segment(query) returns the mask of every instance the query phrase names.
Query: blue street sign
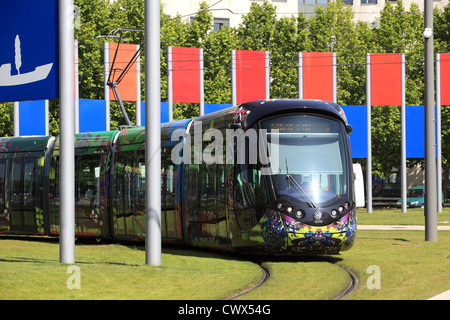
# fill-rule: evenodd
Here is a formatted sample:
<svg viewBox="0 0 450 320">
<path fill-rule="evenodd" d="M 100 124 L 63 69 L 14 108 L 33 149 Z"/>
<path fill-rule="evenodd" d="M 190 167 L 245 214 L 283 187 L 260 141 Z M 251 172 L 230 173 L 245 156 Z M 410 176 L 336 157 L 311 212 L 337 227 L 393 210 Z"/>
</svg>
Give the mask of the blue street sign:
<svg viewBox="0 0 450 320">
<path fill-rule="evenodd" d="M 0 0 L 0 41 L 1 45 L 0 56 L 0 102 L 32 100 L 58 98 L 58 47 L 57 0 L 17 0 L 13 1 L 7 0 Z"/>
</svg>

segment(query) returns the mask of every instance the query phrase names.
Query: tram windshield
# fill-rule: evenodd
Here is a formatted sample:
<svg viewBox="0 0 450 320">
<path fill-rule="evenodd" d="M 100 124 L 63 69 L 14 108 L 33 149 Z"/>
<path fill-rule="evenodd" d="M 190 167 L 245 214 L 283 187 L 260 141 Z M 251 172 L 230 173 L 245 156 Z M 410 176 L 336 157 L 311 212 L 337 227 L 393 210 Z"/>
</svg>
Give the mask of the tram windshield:
<svg viewBox="0 0 450 320">
<path fill-rule="evenodd" d="M 277 197 L 288 196 L 305 203 L 311 207 L 329 206 L 348 193 L 348 189 L 345 146 L 343 138 L 345 132 L 341 122 L 325 117 L 309 115 L 290 115 L 268 119 L 261 122 L 261 129 L 266 129 L 270 164 L 272 171 L 272 181 Z"/>
</svg>

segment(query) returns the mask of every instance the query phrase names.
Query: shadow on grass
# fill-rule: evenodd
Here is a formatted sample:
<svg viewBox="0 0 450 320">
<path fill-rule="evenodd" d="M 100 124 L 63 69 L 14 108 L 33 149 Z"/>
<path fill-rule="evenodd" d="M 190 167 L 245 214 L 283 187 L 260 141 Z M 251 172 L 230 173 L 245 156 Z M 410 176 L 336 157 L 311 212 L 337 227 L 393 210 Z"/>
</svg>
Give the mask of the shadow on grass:
<svg viewBox="0 0 450 320">
<path fill-rule="evenodd" d="M 259 264 L 270 262 L 288 262 L 292 263 L 299 262 L 326 262 L 335 264 L 343 260 L 339 255 L 285 255 L 263 254 L 237 253 L 219 249 L 184 246 L 179 244 L 175 245 L 164 245 L 162 248 L 162 254 L 177 255 L 186 257 L 207 258 L 214 258 L 228 260 L 248 261 Z M 134 242 L 130 242 L 103 240 L 100 244 L 94 239 L 88 239 L 82 238 L 76 240 L 76 245 L 99 247 L 109 245 L 121 245 L 130 249 L 145 251 L 146 249 L 144 243 Z M 0 262 L 11 262 L 42 263 L 55 263 L 59 260 L 22 257 L 8 257 L 6 258 L 0 258 Z M 60 238 L 54 237 L 20 237 L 11 236 L 5 237 L 1 236 L 0 239 L 17 240 L 24 241 L 50 243 L 58 243 Z M 102 262 L 76 261 L 76 264 L 100 264 L 130 266 L 142 266 L 138 264 L 134 264 L 115 262 Z M 398 241 L 409 241 L 405 239 L 394 239 Z"/>
</svg>

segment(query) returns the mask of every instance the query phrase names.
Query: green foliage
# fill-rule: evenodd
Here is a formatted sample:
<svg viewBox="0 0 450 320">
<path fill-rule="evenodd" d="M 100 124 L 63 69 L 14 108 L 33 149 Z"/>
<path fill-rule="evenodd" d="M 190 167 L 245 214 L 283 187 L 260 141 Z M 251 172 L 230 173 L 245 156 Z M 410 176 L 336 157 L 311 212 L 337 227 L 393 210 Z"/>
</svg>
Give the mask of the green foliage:
<svg viewBox="0 0 450 320">
<path fill-rule="evenodd" d="M 331 51 L 337 54 L 337 83 L 338 103 L 365 105 L 365 56 L 367 52 L 405 53 L 406 63 L 406 105 L 423 105 L 424 77 L 423 59 L 424 53 L 423 37 L 423 15 L 415 3 L 406 11 L 401 0 L 393 4 L 387 0 L 375 27 L 366 23 L 355 21 L 350 7 L 338 0 L 329 3 L 327 7 L 317 6 L 315 15 L 308 20 L 302 13 L 291 17 L 278 17 L 275 5 L 268 1 L 252 2 L 249 13 L 242 16 L 242 23 L 236 28 L 228 27 L 214 32 L 212 13 L 207 10 L 209 3 L 200 2 L 197 15 L 185 19 L 180 16 L 170 17 L 165 14 L 163 3 L 161 7 L 161 101 L 167 101 L 167 47 L 172 46 L 204 48 L 205 88 L 205 101 L 209 103 L 231 103 L 231 50 L 264 50 L 270 52 L 270 89 L 272 98 L 294 98 L 298 97 L 297 62 L 298 51 Z M 74 0 L 81 11 L 81 27 L 74 32 L 79 44 L 80 97 L 90 99 L 104 99 L 103 54 L 103 42 L 108 41 L 118 41 L 118 38 L 102 38 L 119 27 L 144 28 L 144 0 Z M 397 107 L 373 107 L 373 162 L 375 172 L 383 176 L 399 165 L 400 140 L 399 142 L 400 115 Z M 450 6 L 442 10 L 435 10 L 435 50 L 446 51 L 450 50 Z M 444 169 L 449 171 L 450 145 L 445 142 L 450 134 L 450 113 L 443 108 L 442 117 L 443 155 Z M 12 135 L 12 103 L 1 103 L 0 108 L 0 123 L 3 129 L 0 136 Z M 174 120 L 198 115 L 198 104 L 184 104 L 174 105 Z M 50 133 L 56 136 L 59 132 L 59 102 L 55 100 L 50 102 Z M 117 102 L 111 102 L 111 129 L 124 124 L 123 116 Z M 144 34 L 140 32 L 124 32 L 123 42 L 140 44 L 144 51 Z M 144 74 L 145 70 L 145 58 L 141 55 L 141 100 L 145 98 Z M 125 106 L 131 121 L 135 121 L 135 102 L 126 102 Z"/>
<path fill-rule="evenodd" d="M 13 136 L 14 132 L 12 131 L 14 130 L 13 125 L 13 102 L 8 102 L 4 103 L 0 103 L 0 128 L 3 128 L 0 133 L 1 137 Z"/>
</svg>

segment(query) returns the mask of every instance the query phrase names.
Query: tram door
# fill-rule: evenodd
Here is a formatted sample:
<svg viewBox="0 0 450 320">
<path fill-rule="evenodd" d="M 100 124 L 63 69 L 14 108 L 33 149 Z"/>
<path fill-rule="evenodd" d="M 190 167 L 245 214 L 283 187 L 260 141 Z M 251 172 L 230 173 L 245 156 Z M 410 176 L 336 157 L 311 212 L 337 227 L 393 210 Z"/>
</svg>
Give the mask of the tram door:
<svg viewBox="0 0 450 320">
<path fill-rule="evenodd" d="M 135 229 L 135 223 L 137 228 L 139 225 L 136 216 L 136 184 L 135 186 L 136 178 L 138 173 L 136 169 L 136 154 L 132 151 L 120 153 L 116 160 L 116 173 L 115 208 L 115 218 L 114 230 L 116 235 L 121 236 L 133 236 L 139 233 L 143 233 L 139 229 Z"/>
<path fill-rule="evenodd" d="M 38 158 L 13 158 L 10 163 L 10 180 L 11 194 L 10 227 L 10 231 L 24 231 L 33 232 L 37 231 L 36 218 L 36 209 L 38 206 L 37 186 L 38 170 L 37 162 Z"/>
<path fill-rule="evenodd" d="M 0 159 L 0 232 L 3 231 L 7 231 L 9 228 L 9 216 L 8 211 L 6 207 L 6 197 L 5 186 L 6 180 L 5 182 L 7 160 L 5 159 Z"/>
</svg>

